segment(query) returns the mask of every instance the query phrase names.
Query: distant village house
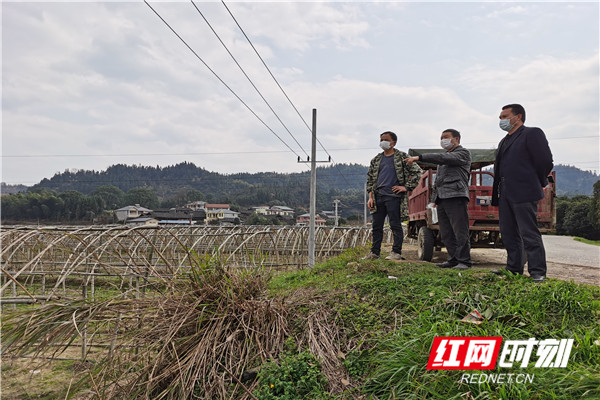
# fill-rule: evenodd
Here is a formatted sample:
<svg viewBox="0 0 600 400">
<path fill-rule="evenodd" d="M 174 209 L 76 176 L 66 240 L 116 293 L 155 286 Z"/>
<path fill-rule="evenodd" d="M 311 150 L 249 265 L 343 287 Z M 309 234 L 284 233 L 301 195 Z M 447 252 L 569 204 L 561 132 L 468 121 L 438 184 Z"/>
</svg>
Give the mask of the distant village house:
<svg viewBox="0 0 600 400">
<path fill-rule="evenodd" d="M 296 220 L 296 225 L 301 226 L 308 226 L 310 223 L 310 214 L 306 213 L 308 214 L 303 214 L 299 216 Z M 327 221 L 318 215 L 316 215 L 315 220 L 315 226 L 325 226 L 326 222 Z"/>
<path fill-rule="evenodd" d="M 133 219 L 135 219 L 152 212 L 152 210 L 142 207 L 138 204 L 132 206 L 128 206 L 115 210 L 114 213 L 117 219 L 117 221 L 122 222 Z"/>
</svg>

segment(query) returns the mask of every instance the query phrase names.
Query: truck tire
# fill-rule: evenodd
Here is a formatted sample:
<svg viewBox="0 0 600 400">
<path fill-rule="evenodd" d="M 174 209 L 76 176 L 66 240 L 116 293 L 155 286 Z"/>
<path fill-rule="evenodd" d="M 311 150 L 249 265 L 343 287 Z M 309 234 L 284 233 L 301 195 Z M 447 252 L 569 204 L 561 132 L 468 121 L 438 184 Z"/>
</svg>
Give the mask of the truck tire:
<svg viewBox="0 0 600 400">
<path fill-rule="evenodd" d="M 417 239 L 418 248 L 417 250 L 419 260 L 431 261 L 433 257 L 434 249 L 434 236 L 432 230 L 426 227 L 427 226 L 422 226 L 419 230 Z"/>
</svg>

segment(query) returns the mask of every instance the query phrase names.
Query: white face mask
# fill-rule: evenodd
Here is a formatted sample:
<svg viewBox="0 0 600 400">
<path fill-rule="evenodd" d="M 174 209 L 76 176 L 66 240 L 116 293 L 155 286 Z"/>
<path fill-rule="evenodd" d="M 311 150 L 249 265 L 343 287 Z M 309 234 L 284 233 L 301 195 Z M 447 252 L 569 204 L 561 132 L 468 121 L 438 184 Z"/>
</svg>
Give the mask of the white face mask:
<svg viewBox="0 0 600 400">
<path fill-rule="evenodd" d="M 385 141 L 380 141 L 379 147 L 380 146 L 383 150 L 387 150 L 391 148 L 391 143 L 388 141 L 387 141 L 383 140 Z"/>
<path fill-rule="evenodd" d="M 442 148 L 448 151 L 449 150 L 454 146 L 451 139 L 445 138 L 447 139 L 441 139 L 440 144 Z"/>
<path fill-rule="evenodd" d="M 514 126 L 509 122 L 513 119 L 511 118 L 509 119 L 502 119 L 499 121 L 499 125 L 500 129 L 501 129 L 508 132 L 512 130 Z"/>
</svg>

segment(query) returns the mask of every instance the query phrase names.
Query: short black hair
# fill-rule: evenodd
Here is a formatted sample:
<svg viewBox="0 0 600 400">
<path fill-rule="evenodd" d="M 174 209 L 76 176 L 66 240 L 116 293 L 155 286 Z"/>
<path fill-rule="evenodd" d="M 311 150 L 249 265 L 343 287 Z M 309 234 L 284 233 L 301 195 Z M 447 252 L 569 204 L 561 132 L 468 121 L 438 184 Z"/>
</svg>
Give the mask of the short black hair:
<svg viewBox="0 0 600 400">
<path fill-rule="evenodd" d="M 393 141 L 396 142 L 397 142 L 397 136 L 394 132 L 388 131 L 387 131 L 380 134 L 380 137 L 386 134 L 390 135 Z"/>
<path fill-rule="evenodd" d="M 526 115 L 525 110 L 523 106 L 519 104 L 510 104 L 503 107 L 502 106 L 502 110 L 508 109 L 510 108 L 513 114 L 516 115 L 522 114 L 522 121 L 524 124 L 526 117 Z"/>
<path fill-rule="evenodd" d="M 450 132 L 454 138 L 456 138 L 460 139 L 461 137 L 461 136 L 460 132 L 454 129 L 446 129 L 441 133 Z"/>
</svg>

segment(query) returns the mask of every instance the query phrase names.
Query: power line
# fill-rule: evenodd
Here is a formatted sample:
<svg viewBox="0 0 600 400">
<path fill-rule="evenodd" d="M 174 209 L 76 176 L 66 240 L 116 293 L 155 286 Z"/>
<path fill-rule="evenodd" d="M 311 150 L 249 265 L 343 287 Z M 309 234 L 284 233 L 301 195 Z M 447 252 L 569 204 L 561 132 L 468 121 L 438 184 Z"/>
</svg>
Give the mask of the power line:
<svg viewBox="0 0 600 400">
<path fill-rule="evenodd" d="M 302 116 L 283 88 L 278 81 L 257 50 L 250 39 L 247 35 L 244 30 L 223 0 L 222 3 L 242 33 L 261 61 L 288 101 L 309 130 L 312 131 L 311 128 Z"/>
<path fill-rule="evenodd" d="M 269 73 L 288 101 L 293 108 L 304 123 L 307 128 L 311 134 L 313 133 L 311 128 L 306 121 L 302 116 L 274 75 L 263 59 L 254 45 L 231 11 L 225 3 L 224 0 L 221 0 L 224 6 L 246 39 Z M 323 149 L 328 156 L 331 161 L 333 161 L 332 157 L 324 146 L 318 138 L 315 139 Z M 339 171 L 342 177 L 348 183 L 343 174 Z"/>
<path fill-rule="evenodd" d="M 213 27 L 204 15 L 199 9 L 193 0 L 191 2 L 207 24 L 222 45 L 250 83 L 259 95 L 281 124 L 289 134 L 304 153 L 308 156 L 308 154 L 300 144 L 291 132 L 278 115 L 260 91 L 256 86 L 252 80 L 247 74 L 244 69 L 237 60 L 220 37 Z"/>
<path fill-rule="evenodd" d="M 297 156 L 299 156 L 289 145 L 258 116 L 237 94 L 234 90 L 226 84 L 220 77 L 191 47 L 166 21 L 146 0 L 143 0 L 148 6 L 161 20 L 185 45 L 209 70 L 241 103 L 271 132 L 292 152 Z"/>
</svg>

